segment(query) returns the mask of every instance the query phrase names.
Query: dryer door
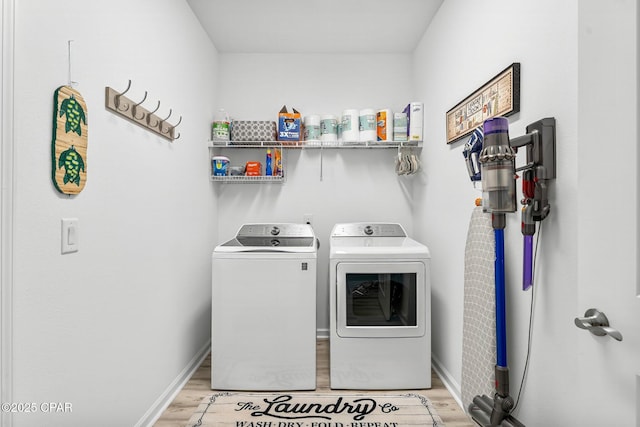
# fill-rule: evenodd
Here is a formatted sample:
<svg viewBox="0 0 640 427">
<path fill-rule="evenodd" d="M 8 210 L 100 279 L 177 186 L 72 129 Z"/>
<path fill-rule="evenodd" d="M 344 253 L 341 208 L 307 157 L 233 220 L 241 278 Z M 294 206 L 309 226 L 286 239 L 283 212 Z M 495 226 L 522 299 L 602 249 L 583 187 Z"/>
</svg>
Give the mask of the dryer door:
<svg viewBox="0 0 640 427">
<path fill-rule="evenodd" d="M 428 312 L 429 292 L 425 264 L 418 261 L 413 262 L 343 262 L 337 264 L 337 334 L 342 337 L 418 337 L 425 334 Z"/>
</svg>

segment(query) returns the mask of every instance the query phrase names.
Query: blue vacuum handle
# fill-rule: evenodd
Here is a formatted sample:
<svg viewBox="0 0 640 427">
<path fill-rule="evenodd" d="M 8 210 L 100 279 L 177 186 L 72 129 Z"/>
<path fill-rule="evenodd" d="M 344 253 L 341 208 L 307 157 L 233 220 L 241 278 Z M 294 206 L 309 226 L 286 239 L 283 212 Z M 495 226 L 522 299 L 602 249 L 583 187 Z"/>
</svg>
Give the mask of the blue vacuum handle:
<svg viewBox="0 0 640 427">
<path fill-rule="evenodd" d="M 497 365 L 501 367 L 507 367 L 507 353 L 506 330 L 506 303 L 505 280 L 504 236 L 504 228 L 494 228 L 495 242 L 495 285 L 496 317 L 496 337 Z"/>
</svg>

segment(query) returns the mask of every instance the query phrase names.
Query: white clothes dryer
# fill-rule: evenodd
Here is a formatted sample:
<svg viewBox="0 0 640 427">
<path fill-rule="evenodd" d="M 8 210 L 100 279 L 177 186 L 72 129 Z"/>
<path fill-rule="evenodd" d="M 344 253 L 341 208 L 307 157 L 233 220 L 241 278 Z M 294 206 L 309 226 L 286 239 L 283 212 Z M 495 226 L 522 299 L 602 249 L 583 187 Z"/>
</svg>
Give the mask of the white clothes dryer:
<svg viewBox="0 0 640 427">
<path fill-rule="evenodd" d="M 335 389 L 422 389 L 431 387 L 430 256 L 428 247 L 408 237 L 401 224 L 387 223 L 349 223 L 334 225 L 330 241 L 330 388 Z"/>
<path fill-rule="evenodd" d="M 211 385 L 212 389 L 235 390 L 314 390 L 316 386 L 316 280 L 317 246 L 313 229 L 308 224 L 244 224 L 234 238 L 216 247 L 212 258 L 212 328 Z"/>
</svg>

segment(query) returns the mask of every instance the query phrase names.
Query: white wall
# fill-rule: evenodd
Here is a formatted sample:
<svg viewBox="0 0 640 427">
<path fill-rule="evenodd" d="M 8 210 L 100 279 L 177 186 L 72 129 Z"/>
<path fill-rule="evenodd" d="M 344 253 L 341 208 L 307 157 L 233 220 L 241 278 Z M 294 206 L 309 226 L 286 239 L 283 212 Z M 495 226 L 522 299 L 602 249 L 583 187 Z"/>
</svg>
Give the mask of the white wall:
<svg viewBox="0 0 640 427">
<path fill-rule="evenodd" d="M 573 359 L 576 337 L 572 320 L 579 311 L 577 304 L 577 199 L 578 175 L 577 150 L 578 5 L 576 0 L 558 2 L 550 0 L 534 2 L 496 0 L 481 2 L 446 0 L 426 33 L 414 56 L 416 96 L 425 100 L 425 146 L 422 157 L 428 172 L 422 184 L 414 186 L 417 205 L 413 215 L 417 236 L 431 246 L 433 261 L 432 283 L 433 325 L 433 356 L 458 394 L 461 374 L 464 249 L 468 223 L 475 198 L 479 196 L 469 181 L 463 161 L 462 151 L 464 140 L 446 145 L 445 112 L 512 62 L 521 62 L 521 112 L 510 117 L 510 135 L 514 137 L 524 134 L 526 125 L 545 117 L 555 117 L 557 121 L 557 180 L 550 185 L 551 215 L 543 222 L 536 268 L 536 312 L 530 368 L 519 416 L 528 425 L 574 425 L 571 412 L 561 403 L 573 394 L 577 372 Z M 522 275 L 520 217 L 518 213 L 509 216 L 506 231 L 509 366 L 511 373 L 511 393 L 515 398 L 522 376 L 527 346 L 527 332 L 531 292 L 520 292 Z M 518 165 L 522 164 L 524 155 L 519 155 Z"/>
<path fill-rule="evenodd" d="M 318 260 L 318 306 L 317 326 L 321 335 L 326 335 L 328 328 L 328 263 L 329 235 L 334 224 L 339 222 L 376 221 L 400 222 L 412 232 L 412 178 L 398 177 L 394 171 L 394 161 L 397 151 L 388 149 L 322 149 L 286 150 L 285 184 L 217 184 L 219 233 L 221 242 L 231 238 L 242 224 L 248 222 L 301 222 L 305 213 L 313 214 L 313 228 L 321 243 Z M 412 99 L 410 55 L 294 55 L 220 54 L 219 102 L 234 118 L 244 120 L 276 120 L 278 111 L 285 105 L 295 108 L 303 114 L 339 114 L 347 108 L 389 108 L 400 111 Z M 247 158 L 236 150 L 225 150 L 231 161 L 242 164 Z M 253 159 L 264 162 L 265 150 L 255 150 Z"/>
<path fill-rule="evenodd" d="M 15 402 L 69 402 L 74 406 L 71 414 L 14 414 L 15 427 L 51 425 L 77 426 L 93 424 L 130 426 L 153 416 L 152 409 L 191 360 L 207 351 L 210 327 L 210 256 L 216 240 L 216 201 L 208 180 L 207 125 L 214 111 L 217 53 L 185 2 L 147 0 L 98 2 L 72 0 L 63 4 L 37 0 L 16 3 L 15 30 L 15 168 L 13 312 L 13 398 Z M 67 83 L 67 40 L 72 40 L 72 77 L 88 106 L 89 140 L 86 188 L 76 197 L 60 195 L 51 183 L 52 98 L 56 88 Z M 153 108 L 157 99 L 163 102 L 158 114 L 165 116 L 173 108 L 172 123 L 182 114 L 181 138 L 172 144 L 104 109 L 105 85 L 124 91 L 128 79 L 132 79 L 131 99 L 141 99 L 145 90 L 149 91 L 147 106 Z M 79 217 L 79 253 L 62 255 L 60 221 L 64 217 Z"/>
</svg>

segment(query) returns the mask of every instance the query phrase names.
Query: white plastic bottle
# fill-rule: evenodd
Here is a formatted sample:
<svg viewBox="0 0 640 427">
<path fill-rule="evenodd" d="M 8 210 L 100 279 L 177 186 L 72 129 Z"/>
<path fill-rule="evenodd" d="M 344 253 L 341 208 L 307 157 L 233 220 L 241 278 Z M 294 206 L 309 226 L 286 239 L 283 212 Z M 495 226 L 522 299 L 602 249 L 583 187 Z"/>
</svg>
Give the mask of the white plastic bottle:
<svg viewBox="0 0 640 427">
<path fill-rule="evenodd" d="M 212 140 L 217 141 L 228 142 L 230 139 L 230 119 L 228 113 L 222 108 L 215 114 L 212 129 Z"/>
</svg>

